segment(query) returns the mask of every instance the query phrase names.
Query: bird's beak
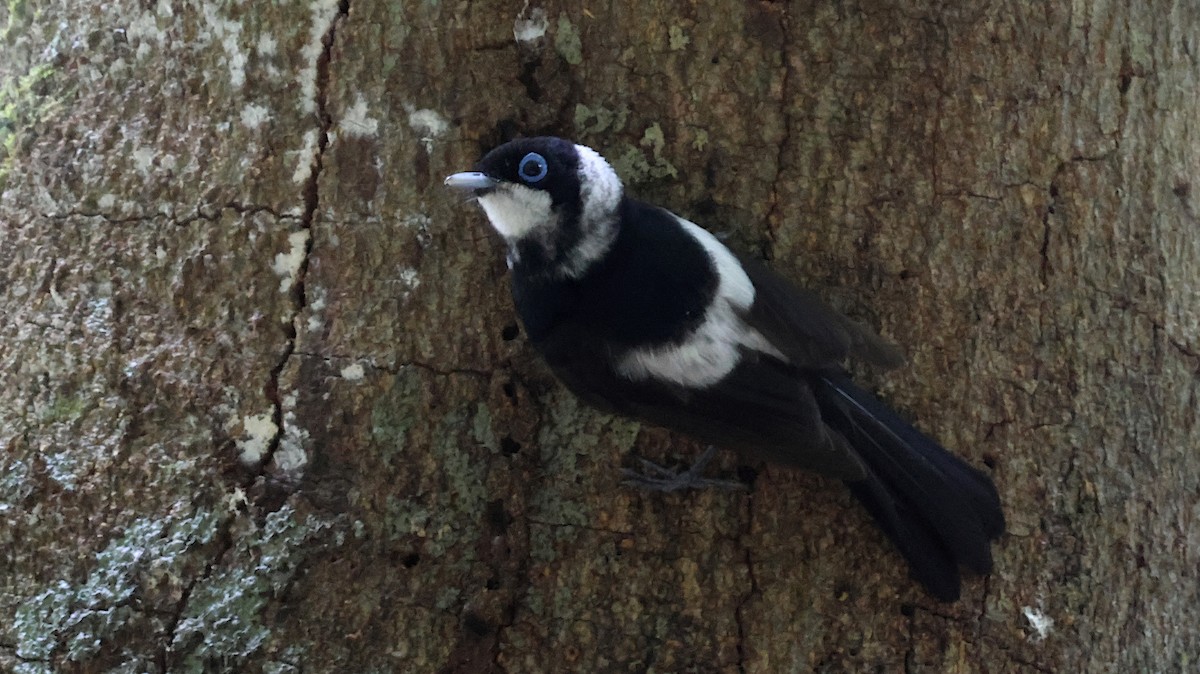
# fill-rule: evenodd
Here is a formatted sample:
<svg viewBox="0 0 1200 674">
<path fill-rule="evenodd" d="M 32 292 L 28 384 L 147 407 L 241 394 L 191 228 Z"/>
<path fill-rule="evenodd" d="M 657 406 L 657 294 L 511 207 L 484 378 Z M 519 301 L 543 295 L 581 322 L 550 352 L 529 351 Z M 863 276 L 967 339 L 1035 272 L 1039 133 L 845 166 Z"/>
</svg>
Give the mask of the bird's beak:
<svg viewBox="0 0 1200 674">
<path fill-rule="evenodd" d="M 459 172 L 451 175 L 445 178 L 444 184 L 449 187 L 466 191 L 485 192 L 495 187 L 499 181 L 481 172 Z"/>
</svg>

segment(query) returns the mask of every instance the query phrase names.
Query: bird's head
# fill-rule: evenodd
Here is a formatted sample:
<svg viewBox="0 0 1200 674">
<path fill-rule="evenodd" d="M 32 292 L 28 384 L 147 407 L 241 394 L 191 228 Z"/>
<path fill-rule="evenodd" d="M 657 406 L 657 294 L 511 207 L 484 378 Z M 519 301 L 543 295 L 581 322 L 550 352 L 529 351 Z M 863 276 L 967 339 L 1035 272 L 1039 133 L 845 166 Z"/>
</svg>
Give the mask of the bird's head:
<svg viewBox="0 0 1200 674">
<path fill-rule="evenodd" d="M 470 192 L 479 202 L 493 227 L 506 241 L 510 250 L 510 263 L 523 265 L 532 272 L 571 277 L 579 277 L 610 248 L 618 229 L 618 210 L 623 193 L 619 178 L 604 158 L 590 148 L 556 137 L 536 137 L 510 141 L 490 151 L 477 164 L 474 171 L 453 174 L 446 178 L 445 185 Z"/>
</svg>

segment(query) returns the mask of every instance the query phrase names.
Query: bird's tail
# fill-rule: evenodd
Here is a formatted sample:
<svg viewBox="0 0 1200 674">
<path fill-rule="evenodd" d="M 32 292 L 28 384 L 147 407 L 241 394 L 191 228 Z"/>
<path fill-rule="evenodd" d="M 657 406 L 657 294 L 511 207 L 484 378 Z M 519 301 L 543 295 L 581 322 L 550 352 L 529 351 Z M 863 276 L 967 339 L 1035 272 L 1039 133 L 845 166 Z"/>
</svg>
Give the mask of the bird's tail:
<svg viewBox="0 0 1200 674">
<path fill-rule="evenodd" d="M 864 505 L 909 563 L 911 576 L 942 601 L 955 601 L 960 595 L 959 566 L 984 575 L 992 570 L 991 541 L 1003 534 L 1005 523 L 997 491 L 990 477 L 951 454 L 933 440 L 920 433 L 872 395 L 854 385 L 844 374 L 822 375 L 815 387 L 824 422 L 843 435 L 861 458 L 867 470 L 866 479 L 846 482 L 850 490 Z"/>
</svg>

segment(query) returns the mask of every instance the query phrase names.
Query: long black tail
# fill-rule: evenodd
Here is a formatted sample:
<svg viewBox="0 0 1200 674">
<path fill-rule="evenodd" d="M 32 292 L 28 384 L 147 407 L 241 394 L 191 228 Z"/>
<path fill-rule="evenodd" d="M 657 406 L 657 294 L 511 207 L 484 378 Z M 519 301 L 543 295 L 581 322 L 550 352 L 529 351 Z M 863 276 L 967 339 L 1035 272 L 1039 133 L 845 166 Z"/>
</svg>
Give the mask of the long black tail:
<svg viewBox="0 0 1200 674">
<path fill-rule="evenodd" d="M 896 413 L 840 373 L 820 376 L 814 389 L 826 424 L 844 435 L 867 467 L 868 475 L 865 480 L 848 482 L 850 490 L 865 506 L 907 560 L 911 575 L 941 601 L 955 601 L 960 595 L 960 565 L 976 573 L 985 574 L 992 570 L 991 541 L 1003 533 L 1005 525 L 997 490 L 989 477 L 956 457 L 901 419 Z"/>
</svg>

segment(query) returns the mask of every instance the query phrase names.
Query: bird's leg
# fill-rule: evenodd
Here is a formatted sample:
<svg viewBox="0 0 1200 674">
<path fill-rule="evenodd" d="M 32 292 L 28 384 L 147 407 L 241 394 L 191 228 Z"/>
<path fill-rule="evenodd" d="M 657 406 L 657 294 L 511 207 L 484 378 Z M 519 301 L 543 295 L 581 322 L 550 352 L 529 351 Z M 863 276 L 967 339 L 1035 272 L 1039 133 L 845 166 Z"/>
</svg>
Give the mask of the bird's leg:
<svg viewBox="0 0 1200 674">
<path fill-rule="evenodd" d="M 623 485 L 652 491 L 671 492 L 686 489 L 715 488 L 728 489 L 745 489 L 745 485 L 739 481 L 710 479 L 702 477 L 702 471 L 716 454 L 716 447 L 710 445 L 691 466 L 684 470 L 668 468 L 641 457 L 637 457 L 645 472 L 628 469 L 622 469 Z"/>
</svg>

